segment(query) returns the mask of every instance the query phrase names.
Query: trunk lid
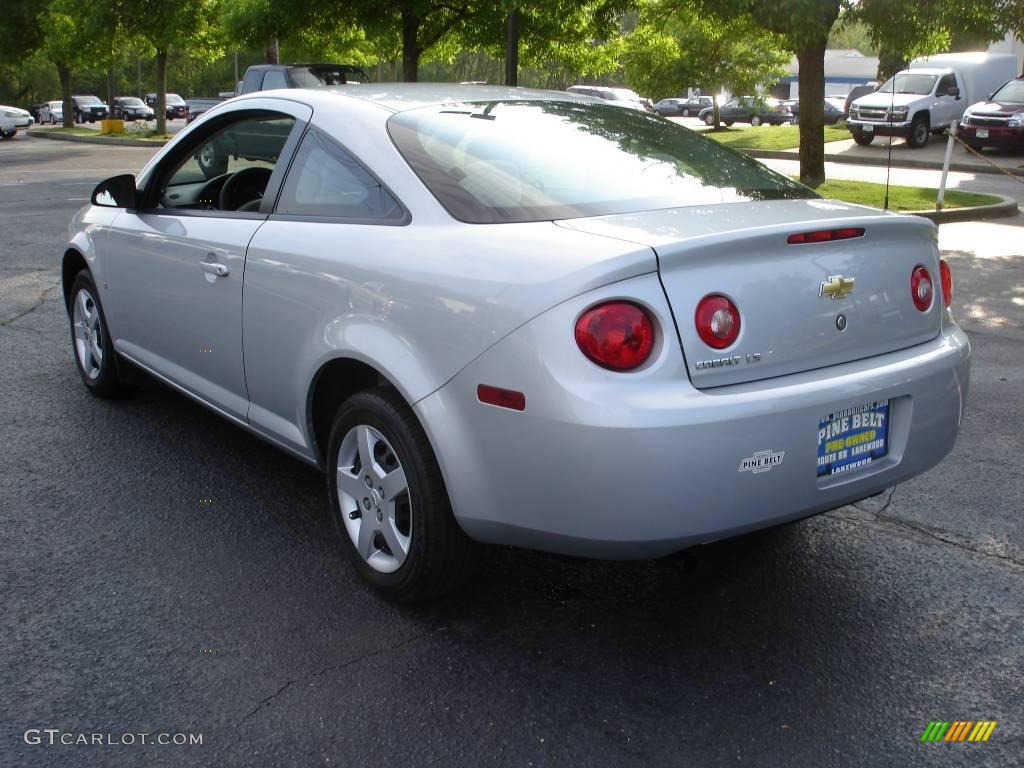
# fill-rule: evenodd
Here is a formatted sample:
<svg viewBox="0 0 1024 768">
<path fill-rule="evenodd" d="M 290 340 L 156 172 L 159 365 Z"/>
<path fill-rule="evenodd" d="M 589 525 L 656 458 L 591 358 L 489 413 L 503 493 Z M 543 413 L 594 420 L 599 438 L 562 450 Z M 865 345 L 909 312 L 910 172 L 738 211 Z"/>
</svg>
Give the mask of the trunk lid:
<svg viewBox="0 0 1024 768">
<path fill-rule="evenodd" d="M 650 246 L 657 253 L 660 277 L 673 312 L 691 380 L 698 389 L 733 384 L 826 367 L 910 347 L 934 338 L 941 331 L 942 295 L 934 224 L 922 218 L 898 215 L 829 200 L 789 200 L 688 207 L 561 221 L 561 226 Z M 719 351 L 702 342 L 693 318 L 699 301 L 708 294 L 724 294 L 738 307 L 741 319 L 740 335 L 731 347 Z M 917 264 L 927 267 L 936 293 L 928 312 L 915 308 L 910 291 L 911 272 Z M 791 234 L 854 227 L 865 229 L 862 237 L 820 243 L 788 244 L 787 237 Z M 837 276 L 854 279 L 853 291 L 834 299 L 821 287 Z"/>
</svg>

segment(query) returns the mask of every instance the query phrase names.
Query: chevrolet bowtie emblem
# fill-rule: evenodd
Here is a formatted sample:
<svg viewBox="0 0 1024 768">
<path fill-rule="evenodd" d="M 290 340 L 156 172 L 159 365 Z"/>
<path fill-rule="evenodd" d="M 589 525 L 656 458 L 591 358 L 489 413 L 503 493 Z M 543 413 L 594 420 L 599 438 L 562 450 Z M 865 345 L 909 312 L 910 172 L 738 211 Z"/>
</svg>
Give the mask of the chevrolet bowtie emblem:
<svg viewBox="0 0 1024 768">
<path fill-rule="evenodd" d="M 839 275 L 828 277 L 827 281 L 821 283 L 819 290 L 819 297 L 829 296 L 832 299 L 839 299 L 844 298 L 854 291 L 855 283 L 855 279 L 846 277 Z"/>
</svg>

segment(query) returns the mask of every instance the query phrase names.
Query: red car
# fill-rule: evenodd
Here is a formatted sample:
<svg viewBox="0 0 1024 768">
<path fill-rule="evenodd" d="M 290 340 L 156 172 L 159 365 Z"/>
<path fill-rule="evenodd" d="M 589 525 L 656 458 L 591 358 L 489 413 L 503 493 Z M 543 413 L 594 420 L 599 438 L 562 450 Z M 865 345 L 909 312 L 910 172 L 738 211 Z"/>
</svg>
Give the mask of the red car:
<svg viewBox="0 0 1024 768">
<path fill-rule="evenodd" d="M 1024 77 L 1008 81 L 985 101 L 973 105 L 966 110 L 958 129 L 958 134 L 966 144 L 977 149 L 986 147 L 1001 148 L 1024 148 Z"/>
</svg>

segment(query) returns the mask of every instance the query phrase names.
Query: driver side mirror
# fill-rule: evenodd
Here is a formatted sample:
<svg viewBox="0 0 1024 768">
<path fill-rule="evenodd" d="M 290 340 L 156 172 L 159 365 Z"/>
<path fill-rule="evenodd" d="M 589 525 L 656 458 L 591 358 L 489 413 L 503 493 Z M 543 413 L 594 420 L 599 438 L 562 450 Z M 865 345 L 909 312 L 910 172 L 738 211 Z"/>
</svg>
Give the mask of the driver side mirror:
<svg viewBox="0 0 1024 768">
<path fill-rule="evenodd" d="M 125 174 L 110 178 L 102 182 L 94 189 L 91 199 L 92 204 L 101 207 L 124 208 L 130 209 L 136 207 L 137 193 L 135 178 L 133 174 Z"/>
<path fill-rule="evenodd" d="M 960 97 L 960 89 L 956 87 L 952 87 L 948 89 L 947 94 L 957 99 Z"/>
</svg>

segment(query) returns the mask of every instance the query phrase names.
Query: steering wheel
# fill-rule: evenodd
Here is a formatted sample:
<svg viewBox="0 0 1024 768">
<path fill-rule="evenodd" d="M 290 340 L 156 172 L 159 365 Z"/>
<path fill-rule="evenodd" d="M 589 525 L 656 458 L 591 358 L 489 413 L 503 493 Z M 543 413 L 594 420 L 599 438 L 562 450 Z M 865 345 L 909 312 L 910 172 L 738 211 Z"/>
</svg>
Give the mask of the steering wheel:
<svg viewBox="0 0 1024 768">
<path fill-rule="evenodd" d="M 260 202 L 272 174 L 272 170 L 267 168 L 254 166 L 240 170 L 230 176 L 221 189 L 219 197 L 219 208 L 224 211 L 249 210 L 256 209 L 249 204 Z"/>
</svg>

